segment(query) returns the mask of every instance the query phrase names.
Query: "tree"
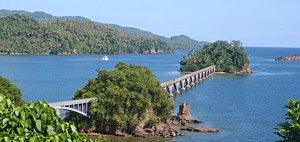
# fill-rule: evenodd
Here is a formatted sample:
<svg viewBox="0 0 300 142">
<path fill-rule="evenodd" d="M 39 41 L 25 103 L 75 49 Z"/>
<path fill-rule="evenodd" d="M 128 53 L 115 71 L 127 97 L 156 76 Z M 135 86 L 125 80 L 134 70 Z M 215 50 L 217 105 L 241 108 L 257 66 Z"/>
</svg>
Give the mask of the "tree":
<svg viewBox="0 0 300 142">
<path fill-rule="evenodd" d="M 21 90 L 16 86 L 9 80 L 0 76 L 0 94 L 6 95 L 5 96 L 13 101 L 14 101 L 14 103 L 18 106 L 26 102 L 23 100 Z"/>
<path fill-rule="evenodd" d="M 278 128 L 275 128 L 276 131 L 274 133 L 281 137 L 282 139 L 284 139 L 279 141 L 288 142 L 299 142 L 300 140 L 300 100 L 294 100 L 290 99 L 289 102 L 289 104 L 285 105 L 285 107 L 287 110 L 285 115 L 286 117 L 286 122 L 280 123 Z"/>
<path fill-rule="evenodd" d="M 237 40 L 232 40 L 231 45 L 232 43 L 232 45 L 236 50 L 242 47 L 243 45 L 241 41 Z"/>
</svg>

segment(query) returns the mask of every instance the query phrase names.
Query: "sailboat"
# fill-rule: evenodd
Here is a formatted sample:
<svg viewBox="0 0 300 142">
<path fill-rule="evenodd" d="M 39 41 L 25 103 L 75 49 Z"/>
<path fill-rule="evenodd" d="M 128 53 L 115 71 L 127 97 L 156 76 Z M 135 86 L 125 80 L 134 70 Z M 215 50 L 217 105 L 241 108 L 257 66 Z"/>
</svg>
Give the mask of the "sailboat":
<svg viewBox="0 0 300 142">
<path fill-rule="evenodd" d="M 102 57 L 102 60 L 106 61 L 109 60 L 108 55 L 107 57 L 106 55 Z"/>
</svg>

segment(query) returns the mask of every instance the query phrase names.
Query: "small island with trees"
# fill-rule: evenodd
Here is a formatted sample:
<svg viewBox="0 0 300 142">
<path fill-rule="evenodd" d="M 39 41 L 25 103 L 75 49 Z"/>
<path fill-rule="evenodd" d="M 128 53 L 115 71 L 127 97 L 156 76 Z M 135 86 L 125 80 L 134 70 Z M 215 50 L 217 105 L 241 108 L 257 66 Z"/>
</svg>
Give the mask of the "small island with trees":
<svg viewBox="0 0 300 142">
<path fill-rule="evenodd" d="M 216 65 L 216 71 L 218 72 L 233 73 L 251 73 L 249 62 L 248 55 L 244 48 L 243 49 L 242 44 L 241 42 L 237 40 L 233 40 L 230 44 L 228 41 L 217 41 L 205 46 L 201 49 L 197 51 L 191 50 L 188 54 L 188 55 L 183 57 L 182 61 L 180 63 L 181 66 L 179 70 L 183 72 L 193 72 L 204 68 L 212 65 Z"/>
<path fill-rule="evenodd" d="M 300 54 L 295 55 L 283 56 L 282 56 L 275 58 L 275 61 L 287 61 L 296 60 L 300 60 Z"/>
<path fill-rule="evenodd" d="M 124 63 L 120 63 L 115 66 L 115 69 L 110 71 L 104 70 L 98 70 L 98 77 L 89 80 L 88 84 L 76 92 L 74 99 L 80 99 L 94 97 L 98 97 L 98 102 L 92 102 L 90 113 L 91 117 L 89 118 L 84 117 L 72 112 L 68 112 L 65 119 L 67 121 L 73 121 L 82 132 L 95 132 L 107 134 L 112 134 L 122 136 L 126 136 L 130 135 L 137 136 L 145 136 L 145 129 L 148 128 L 155 127 L 156 123 L 162 122 L 163 131 L 168 134 L 173 131 L 171 127 L 170 128 L 164 123 L 171 114 L 171 112 L 174 108 L 174 101 L 160 85 L 160 83 L 148 68 L 134 65 L 128 65 Z M 163 133 L 156 133 L 155 136 L 161 136 Z"/>
</svg>

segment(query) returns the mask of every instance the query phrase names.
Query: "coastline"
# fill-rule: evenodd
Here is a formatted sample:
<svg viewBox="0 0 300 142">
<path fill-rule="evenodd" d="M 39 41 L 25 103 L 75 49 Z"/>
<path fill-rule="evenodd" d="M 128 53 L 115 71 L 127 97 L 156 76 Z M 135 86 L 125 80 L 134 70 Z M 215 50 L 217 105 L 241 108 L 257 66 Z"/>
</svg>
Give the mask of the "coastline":
<svg viewBox="0 0 300 142">
<path fill-rule="evenodd" d="M 254 72 L 252 71 L 248 72 L 250 73 L 244 72 L 236 72 L 232 73 L 222 72 L 213 72 L 216 74 L 221 74 L 219 75 L 226 74 L 254 74 Z"/>
<path fill-rule="evenodd" d="M 32 53 L 1 53 L 0 51 L 0 55 L 104 55 L 102 54 L 111 55 L 119 55 L 134 54 L 172 54 L 175 52 L 171 51 L 173 52 L 167 52 L 151 53 L 78 53 L 74 54 L 70 53 L 60 53 L 56 54 L 46 53 L 38 53 L 32 54 L 34 53 L 30 54 Z"/>
<path fill-rule="evenodd" d="M 250 73 L 244 72 L 235 72 L 231 73 L 223 72 L 214 72 L 214 74 L 218 74 L 216 75 L 221 74 L 254 74 L 254 72 L 252 71 L 248 72 Z M 182 72 L 178 71 L 183 74 L 189 74 L 194 72 Z"/>
</svg>

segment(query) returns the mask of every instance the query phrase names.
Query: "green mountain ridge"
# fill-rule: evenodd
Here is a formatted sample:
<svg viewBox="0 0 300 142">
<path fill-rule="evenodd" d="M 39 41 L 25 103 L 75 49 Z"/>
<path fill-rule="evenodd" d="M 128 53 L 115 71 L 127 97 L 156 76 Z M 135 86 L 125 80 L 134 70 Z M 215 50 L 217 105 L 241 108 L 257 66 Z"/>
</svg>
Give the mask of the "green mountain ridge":
<svg viewBox="0 0 300 142">
<path fill-rule="evenodd" d="M 201 48 L 204 46 L 209 44 L 209 42 L 203 41 L 197 41 L 185 35 L 173 36 L 171 38 L 163 37 L 165 36 L 156 35 L 148 31 L 141 30 L 133 27 L 124 27 L 114 24 L 102 24 L 104 25 L 115 28 L 121 30 L 130 35 L 137 36 L 145 36 L 150 37 L 155 39 L 164 41 L 171 45 L 174 49 L 190 49 L 194 47 L 198 47 Z"/>
<path fill-rule="evenodd" d="M 205 45 L 209 44 L 209 42 L 203 41 L 197 41 L 185 35 L 174 36 L 170 38 L 154 34 L 148 31 L 141 30 L 133 27 L 125 27 L 118 25 L 114 24 L 110 24 L 95 22 L 96 23 L 100 25 L 105 26 L 109 28 L 113 28 L 124 32 L 129 35 L 134 36 L 136 36 L 149 37 L 154 39 L 163 41 L 167 43 L 172 47 L 175 49 L 190 49 L 194 47 L 202 47 Z M 43 22 L 48 22 L 56 20 L 63 20 L 82 21 L 86 21 L 94 22 L 87 18 L 79 16 L 61 16 L 63 17 L 56 16 L 43 12 L 30 12 L 22 10 L 6 10 L 2 9 L 1 11 L 0 9 L 0 18 L 2 17 L 9 16 L 15 14 L 22 14 L 33 18 L 38 21 Z"/>
<path fill-rule="evenodd" d="M 50 14 L 41 11 L 31 12 L 30 12 L 22 10 L 9 10 L 1 9 L 0 12 L 0 18 L 8 16 L 15 14 L 20 14 L 28 16 L 33 18 L 38 21 L 43 22 L 48 22 L 54 20 L 62 19 L 66 20 L 83 21 L 91 21 L 90 19 L 80 16 L 64 16 L 60 17 L 58 16 L 54 16 Z"/>
<path fill-rule="evenodd" d="M 58 19 L 47 22 L 40 22 L 28 16 L 17 14 L 12 15 L 0 18 L 0 54 L 14 54 L 18 53 L 25 54 L 115 54 L 138 53 L 169 53 L 174 50 L 165 42 L 148 37 L 143 37 L 131 36 L 119 30 L 100 25 L 94 22 L 88 21 L 79 21 Z"/>
</svg>

